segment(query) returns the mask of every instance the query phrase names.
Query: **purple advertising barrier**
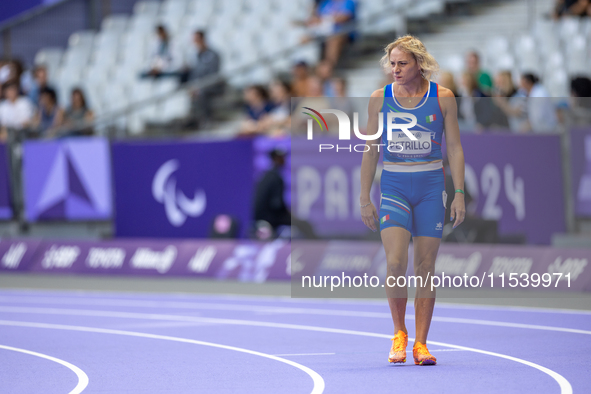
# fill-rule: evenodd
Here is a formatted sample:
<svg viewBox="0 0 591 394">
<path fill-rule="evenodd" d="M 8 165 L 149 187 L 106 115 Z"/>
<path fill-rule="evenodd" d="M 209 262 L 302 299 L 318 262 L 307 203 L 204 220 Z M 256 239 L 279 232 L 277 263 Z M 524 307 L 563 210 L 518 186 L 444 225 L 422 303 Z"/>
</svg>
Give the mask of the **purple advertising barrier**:
<svg viewBox="0 0 591 394">
<path fill-rule="evenodd" d="M 454 283 L 466 283 L 451 287 L 536 290 L 549 291 L 591 291 L 591 249 L 578 249 L 556 248 L 544 246 L 507 246 L 442 244 L 439 250 L 435 266 L 435 277 L 459 278 Z M 313 275 L 318 277 L 333 276 L 377 276 L 383 280 L 387 275 L 384 248 L 380 242 L 348 241 L 293 241 L 292 268 L 295 261 L 301 262 L 297 270 L 293 271 L 297 278 L 306 275 Z M 413 264 L 413 244 L 409 248 L 407 276 L 414 275 Z M 466 275 L 467 282 L 459 281 Z M 445 282 L 445 287 L 449 287 L 449 282 Z"/>
<path fill-rule="evenodd" d="M 292 153 L 291 157 L 292 171 L 292 212 L 300 219 L 308 221 L 312 224 L 316 233 L 322 236 L 347 235 L 362 235 L 370 231 L 363 223 L 361 219 L 359 203 L 360 189 L 360 174 L 362 153 L 331 150 L 319 152 L 319 144 L 340 144 L 337 138 L 321 137 L 310 141 L 299 138 L 292 138 Z M 372 188 L 372 200 L 377 207 L 380 201 L 379 189 L 375 184 Z"/>
<path fill-rule="evenodd" d="M 173 240 L 129 239 L 105 241 L 67 241 L 4 239 L 0 241 L 0 272 L 10 271 L 94 275 L 169 276 L 202 277 L 222 280 L 231 279 L 248 282 L 263 282 L 269 280 L 289 280 L 292 272 L 298 275 L 373 275 L 386 278 L 386 261 L 382 244 L 378 242 L 308 241 L 296 241 L 276 240 L 264 243 L 251 241 L 221 240 Z M 445 243 L 440 248 L 435 267 L 436 276 L 459 277 L 465 275 L 479 279 L 483 288 L 561 291 L 591 291 L 591 249 L 578 249 L 531 246 L 454 245 Z M 407 275 L 413 275 L 413 245 L 410 246 Z M 538 285 L 532 286 L 537 277 Z"/>
<path fill-rule="evenodd" d="M 111 172 L 108 141 L 104 138 L 90 137 L 81 137 L 52 141 L 28 141 L 24 143 L 23 162 L 25 213 L 28 221 L 51 220 L 107 220 L 111 218 L 112 208 Z"/>
<path fill-rule="evenodd" d="M 215 240 L 174 240 L 166 241 L 158 240 L 134 239 L 103 241 L 50 241 L 10 239 L 0 241 L 0 271 L 26 271 L 40 273 L 122 275 L 160 277 L 165 276 L 207 277 L 221 279 L 234 279 L 247 282 L 263 282 L 269 280 L 288 280 L 290 276 L 290 259 L 291 249 L 288 241 L 278 240 L 266 243 L 249 241 Z"/>
<path fill-rule="evenodd" d="M 220 142 L 171 142 L 167 143 L 137 142 L 117 142 L 112 144 L 116 210 L 115 221 L 116 235 L 122 237 L 150 237 L 183 238 L 208 237 L 213 218 L 221 214 L 230 215 L 239 221 L 240 233 L 243 237 L 248 234 L 251 218 L 253 186 L 253 157 L 252 140 Z"/>
<path fill-rule="evenodd" d="M 571 144 L 570 148 L 571 152 L 570 156 L 572 175 L 572 191 L 575 202 L 575 215 L 578 217 L 591 217 L 591 129 L 585 129 L 583 130 L 571 130 L 570 135 L 570 140 Z"/>
<path fill-rule="evenodd" d="M 290 265 L 291 246 L 289 241 L 278 239 L 273 241 L 265 243 L 244 241 L 236 244 L 233 249 L 232 254 L 226 257 L 217 270 L 215 277 L 218 279 L 237 279 L 241 281 L 254 282 L 263 282 L 268 279 L 273 280 L 289 280 L 291 272 Z"/>
<path fill-rule="evenodd" d="M 562 168 L 560 150 L 560 137 L 556 135 L 519 135 L 485 134 L 477 135 L 463 134 L 461 138 L 465 159 L 465 186 L 474 199 L 472 207 L 466 207 L 473 214 L 484 219 L 499 220 L 499 234 L 525 234 L 529 244 L 549 244 L 553 233 L 565 232 L 565 221 Z"/>
<path fill-rule="evenodd" d="M 7 146 L 4 144 L 0 144 L 0 219 L 8 219 L 12 218 L 13 213 L 12 212 L 10 196 L 9 171 L 9 165 L 7 153 Z"/>
<path fill-rule="evenodd" d="M 591 267 L 587 267 L 591 259 L 591 249 L 584 249 L 540 247 L 502 246 L 494 248 L 489 248 L 485 255 L 485 269 L 487 278 L 483 286 L 490 287 L 491 278 L 487 275 L 493 274 L 492 287 L 497 288 L 504 284 L 503 288 L 514 288 L 524 287 L 533 288 L 532 274 L 539 274 L 533 278 L 540 278 L 540 282 L 535 289 L 542 290 L 557 290 L 578 291 L 591 290 Z M 545 287 L 542 279 L 546 280 L 549 287 Z M 500 278 L 500 274 L 504 274 L 504 283 Z M 511 273 L 515 278 L 512 282 L 510 277 Z"/>
</svg>

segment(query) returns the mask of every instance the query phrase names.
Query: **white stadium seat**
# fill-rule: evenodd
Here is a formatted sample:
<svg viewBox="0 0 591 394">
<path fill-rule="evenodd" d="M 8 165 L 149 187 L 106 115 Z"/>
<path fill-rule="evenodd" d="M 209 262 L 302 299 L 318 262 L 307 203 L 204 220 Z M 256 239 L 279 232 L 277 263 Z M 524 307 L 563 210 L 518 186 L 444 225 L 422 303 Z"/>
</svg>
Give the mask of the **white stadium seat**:
<svg viewBox="0 0 591 394">
<path fill-rule="evenodd" d="M 156 1 L 141 1 L 134 4 L 133 10 L 135 15 L 149 15 L 155 17 L 157 16 L 160 10 L 160 2 Z"/>
<path fill-rule="evenodd" d="M 179 86 L 179 82 L 177 78 L 168 78 L 164 79 L 160 79 L 155 81 L 152 88 L 153 90 L 153 94 L 159 96 L 169 94 L 177 90 Z"/>
<path fill-rule="evenodd" d="M 171 96 L 164 99 L 160 107 L 161 111 L 160 115 L 160 119 L 164 122 L 186 117 L 189 113 L 191 108 L 191 99 L 188 93 L 184 91 L 180 91 Z"/>
<path fill-rule="evenodd" d="M 560 19 L 558 29 L 560 35 L 562 39 L 566 42 L 573 37 L 578 35 L 580 31 L 580 18 L 576 17 L 564 17 Z"/>
<path fill-rule="evenodd" d="M 509 70 L 509 71 L 513 70 L 514 67 L 515 69 L 515 61 L 512 55 L 507 52 L 505 53 L 500 53 L 494 60 L 494 64 L 493 69 L 492 71 L 496 72 L 504 70 Z"/>
<path fill-rule="evenodd" d="M 90 30 L 85 30 L 83 31 L 79 31 L 74 33 L 70 35 L 68 42 L 69 47 L 92 47 L 96 33 Z"/>
<path fill-rule="evenodd" d="M 114 32 L 120 34 L 124 32 L 128 25 L 129 16 L 122 14 L 116 14 L 114 15 L 110 15 L 105 18 L 102 23 L 101 28 L 102 32 Z"/>
<path fill-rule="evenodd" d="M 45 65 L 47 69 L 49 78 L 52 79 L 57 71 L 61 63 L 64 53 L 63 49 L 59 48 L 45 48 L 39 51 L 38 51 L 34 59 L 35 65 Z"/>
<path fill-rule="evenodd" d="M 587 45 L 587 41 L 583 35 L 576 35 L 567 41 L 566 50 L 567 58 L 566 67 L 567 65 L 567 70 L 571 75 L 580 74 L 588 74 L 591 70 L 591 65 L 589 62 L 589 53 Z"/>
<path fill-rule="evenodd" d="M 189 14 L 200 17 L 201 18 L 205 18 L 206 20 L 212 16 L 214 12 L 215 6 L 215 2 L 208 0 L 198 0 L 189 2 L 188 10 Z"/>
<path fill-rule="evenodd" d="M 561 98 L 569 97 L 569 82 L 567 73 L 562 69 L 558 69 L 553 72 L 546 74 L 547 76 L 546 81 L 545 79 L 544 84 L 547 88 L 552 98 L 553 97 L 563 97 Z"/>
<path fill-rule="evenodd" d="M 460 54 L 450 54 L 441 58 L 439 62 L 442 69 L 450 72 L 453 74 L 460 74 L 464 69 L 465 63 L 464 56 Z"/>
</svg>

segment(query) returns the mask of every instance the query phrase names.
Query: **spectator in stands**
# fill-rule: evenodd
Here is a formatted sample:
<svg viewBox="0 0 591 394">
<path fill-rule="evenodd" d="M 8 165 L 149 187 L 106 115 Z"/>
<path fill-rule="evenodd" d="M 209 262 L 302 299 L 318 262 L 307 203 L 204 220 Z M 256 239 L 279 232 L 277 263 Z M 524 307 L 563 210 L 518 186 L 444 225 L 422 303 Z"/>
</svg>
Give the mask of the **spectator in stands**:
<svg viewBox="0 0 591 394">
<path fill-rule="evenodd" d="M 328 98 L 323 97 L 322 84 L 321 80 L 315 75 L 308 77 L 308 84 L 307 97 L 299 102 L 293 113 L 294 115 L 292 119 L 292 132 L 301 135 L 307 133 L 307 121 L 312 118 L 305 114 L 305 113 L 310 111 L 306 108 L 312 108 L 318 111 L 326 109 L 331 109 L 332 105 Z M 323 129 L 324 134 L 325 133 L 329 132 L 338 133 L 338 122 L 336 116 L 326 116 L 325 119 L 329 130 Z M 317 130 L 317 132 L 322 132 L 321 130 Z"/>
<path fill-rule="evenodd" d="M 0 140 L 5 140 L 7 137 L 7 130 L 8 128 L 20 130 L 30 126 L 34 115 L 34 106 L 27 97 L 21 96 L 19 90 L 19 84 L 15 81 L 9 81 L 4 84 L 2 89 L 5 99 L 0 104 Z"/>
<path fill-rule="evenodd" d="M 172 49 L 169 35 L 166 29 L 163 25 L 158 25 L 156 28 L 156 33 L 157 37 L 155 42 L 153 43 L 153 47 L 151 51 L 149 70 L 141 76 L 147 77 L 146 76 L 158 77 L 165 73 L 170 72 L 170 69 L 173 64 L 173 60 Z"/>
<path fill-rule="evenodd" d="M 4 85 L 3 84 L 9 81 L 11 72 L 8 60 L 3 58 L 4 59 L 0 59 L 0 84 Z"/>
<path fill-rule="evenodd" d="M 269 89 L 271 100 L 273 107 L 269 112 L 264 114 L 257 120 L 251 120 L 248 124 L 242 131 L 242 135 L 269 135 L 274 137 L 289 134 L 291 123 L 291 89 L 288 83 L 280 80 L 275 80 L 271 82 Z"/>
<path fill-rule="evenodd" d="M 43 137 L 54 135 L 63 118 L 63 112 L 59 107 L 57 101 L 57 95 L 54 89 L 46 87 L 39 92 L 39 107 L 33 121 L 33 128 L 38 131 L 39 135 Z"/>
<path fill-rule="evenodd" d="M 571 80 L 571 97 L 582 98 L 591 98 L 591 80 L 587 77 L 576 77 Z M 585 100 L 586 102 L 590 102 L 589 100 Z M 585 106 L 589 106 L 587 103 Z"/>
<path fill-rule="evenodd" d="M 460 88 L 461 98 L 460 104 L 458 110 L 462 121 L 460 121 L 460 129 L 463 131 L 479 131 L 475 107 L 476 102 L 481 98 L 485 97 L 485 95 L 479 88 L 478 83 L 474 74 L 466 70 L 462 75 L 462 83 Z"/>
<path fill-rule="evenodd" d="M 311 31 L 314 36 L 320 37 L 324 37 L 324 49 L 323 60 L 329 61 L 333 66 L 337 64 L 341 53 L 344 47 L 349 41 L 353 39 L 355 33 L 350 30 L 354 27 L 356 16 L 356 2 L 352 0 L 323 0 L 315 7 L 313 16 L 304 23 Z"/>
<path fill-rule="evenodd" d="M 60 123 L 61 129 L 65 130 L 65 134 L 70 135 L 87 135 L 92 134 L 92 130 L 86 124 L 90 122 L 94 119 L 94 113 L 87 106 L 85 97 L 83 91 L 79 88 L 73 88 L 71 95 L 71 106 L 63 112 L 63 116 Z"/>
<path fill-rule="evenodd" d="M 289 134 L 291 125 L 291 87 L 287 82 L 280 80 L 274 80 L 270 86 L 270 95 L 274 106 L 272 110 L 259 121 L 258 128 L 261 133 L 273 136 L 277 136 Z"/>
<path fill-rule="evenodd" d="M 193 59 L 188 59 L 188 65 L 189 69 L 188 74 L 190 80 L 195 80 L 215 75 L 220 72 L 220 58 L 217 52 L 209 48 L 206 41 L 205 31 L 199 30 L 193 33 L 193 41 L 196 50 L 193 55 Z M 192 90 L 192 98 L 193 112 L 196 118 L 203 122 L 210 119 L 212 111 L 212 101 L 214 97 L 223 93 L 224 83 L 220 81 L 203 88 Z"/>
<path fill-rule="evenodd" d="M 252 135 L 258 133 L 259 129 L 258 121 L 262 119 L 266 115 L 270 113 L 274 106 L 269 99 L 268 91 L 262 85 L 253 85 L 245 89 L 243 95 L 244 100 L 246 103 L 246 114 L 247 118 L 243 122 L 241 128 L 241 135 Z"/>
<path fill-rule="evenodd" d="M 308 78 L 307 85 L 306 97 L 323 97 L 323 85 L 322 81 L 318 76 L 314 75 Z"/>
<path fill-rule="evenodd" d="M 456 83 L 454 77 L 452 73 L 448 71 L 444 71 L 440 73 L 440 74 L 438 83 L 442 86 L 451 90 L 455 97 L 460 97 Z"/>
<path fill-rule="evenodd" d="M 306 97 L 308 88 L 309 68 L 308 64 L 304 61 L 300 61 L 293 66 L 292 73 L 292 92 L 295 97 Z"/>
<path fill-rule="evenodd" d="M 333 76 L 333 67 L 332 63 L 326 60 L 323 60 L 318 63 L 316 67 L 316 76 L 321 80 L 323 93 L 324 97 L 334 97 L 335 95 L 332 78 Z"/>
<path fill-rule="evenodd" d="M 490 94 L 493 84 L 491 76 L 485 71 L 481 69 L 480 58 L 479 54 L 475 51 L 469 51 L 466 57 L 466 68 L 469 73 L 472 74 L 477 82 L 477 85 L 480 91 L 487 95 Z"/>
<path fill-rule="evenodd" d="M 22 61 L 15 59 L 10 60 L 5 60 L 0 63 L 0 83 L 2 84 L 9 81 L 13 81 L 17 82 L 20 90 L 21 88 L 20 82 L 24 69 Z"/>
<path fill-rule="evenodd" d="M 329 100 L 331 104 L 331 108 L 334 109 L 340 110 L 346 113 L 352 122 L 354 118 L 354 108 L 351 99 L 347 97 L 347 83 L 345 78 L 339 77 L 334 77 L 332 81 L 334 93 L 334 97 L 330 97 Z"/>
<path fill-rule="evenodd" d="M 591 0 L 556 0 L 556 3 L 553 17 L 556 19 L 563 16 L 591 16 Z"/>
<path fill-rule="evenodd" d="M 510 71 L 500 71 L 495 78 L 495 87 L 493 95 L 493 101 L 504 113 L 507 116 L 510 129 L 514 133 L 520 133 L 527 132 L 530 128 L 527 113 L 527 102 L 526 95 L 523 91 L 519 90 L 514 86 L 511 73 Z"/>
<path fill-rule="evenodd" d="M 189 63 L 191 67 L 190 75 L 190 79 L 196 79 L 201 78 L 218 73 L 220 69 L 220 58 L 217 52 L 211 49 L 208 45 L 205 38 L 205 32 L 202 30 L 198 30 L 193 35 L 193 40 L 196 50 L 196 55 L 193 62 Z"/>
<path fill-rule="evenodd" d="M 521 81 L 521 87 L 528 97 L 527 104 L 527 111 L 529 122 L 531 129 L 534 133 L 545 133 L 557 131 L 558 120 L 554 104 L 548 92 L 545 88 L 539 81 L 538 77 L 530 73 L 522 74 Z"/>
<path fill-rule="evenodd" d="M 591 79 L 584 77 L 576 77 L 571 80 L 571 95 L 570 104 L 568 109 L 571 116 L 567 119 L 571 120 L 571 125 L 587 126 L 591 125 Z"/>
<path fill-rule="evenodd" d="M 54 88 L 48 85 L 48 77 L 47 68 L 42 65 L 36 67 L 33 71 L 34 84 L 28 93 L 28 96 L 35 105 L 39 105 L 39 99 L 40 91 L 45 88 Z"/>
</svg>

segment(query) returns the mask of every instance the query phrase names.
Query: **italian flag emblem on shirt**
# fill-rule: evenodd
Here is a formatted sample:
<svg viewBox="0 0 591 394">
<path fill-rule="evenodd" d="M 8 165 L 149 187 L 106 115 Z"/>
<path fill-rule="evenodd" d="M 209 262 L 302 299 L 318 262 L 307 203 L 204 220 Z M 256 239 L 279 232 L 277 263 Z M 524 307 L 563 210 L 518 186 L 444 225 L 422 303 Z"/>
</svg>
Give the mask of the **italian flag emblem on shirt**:
<svg viewBox="0 0 591 394">
<path fill-rule="evenodd" d="M 431 123 L 435 121 L 436 119 L 436 115 L 431 115 L 426 117 L 427 123 Z"/>
<path fill-rule="evenodd" d="M 389 215 L 385 215 L 387 216 L 382 217 L 380 221 L 381 224 L 385 223 L 388 219 L 389 221 Z"/>
</svg>

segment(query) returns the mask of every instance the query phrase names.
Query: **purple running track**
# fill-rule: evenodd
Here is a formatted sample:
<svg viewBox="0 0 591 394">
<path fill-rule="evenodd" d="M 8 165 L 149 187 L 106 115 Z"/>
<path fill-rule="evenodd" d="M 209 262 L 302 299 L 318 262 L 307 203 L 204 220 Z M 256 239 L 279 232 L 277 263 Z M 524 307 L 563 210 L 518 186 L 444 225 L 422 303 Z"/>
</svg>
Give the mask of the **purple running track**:
<svg viewBox="0 0 591 394">
<path fill-rule="evenodd" d="M 392 365 L 386 361 L 393 329 L 386 301 L 354 301 L 170 294 L 104 293 L 4 290 L 0 292 L 0 393 L 236 393 L 390 393 L 394 392 L 417 393 L 589 393 L 591 337 L 591 312 L 577 311 L 436 304 L 427 347 L 438 360 L 438 366 L 415 366 L 412 359 L 412 344 L 414 332 L 414 308 L 409 304 L 407 311 L 407 326 L 410 337 L 406 364 Z"/>
</svg>

